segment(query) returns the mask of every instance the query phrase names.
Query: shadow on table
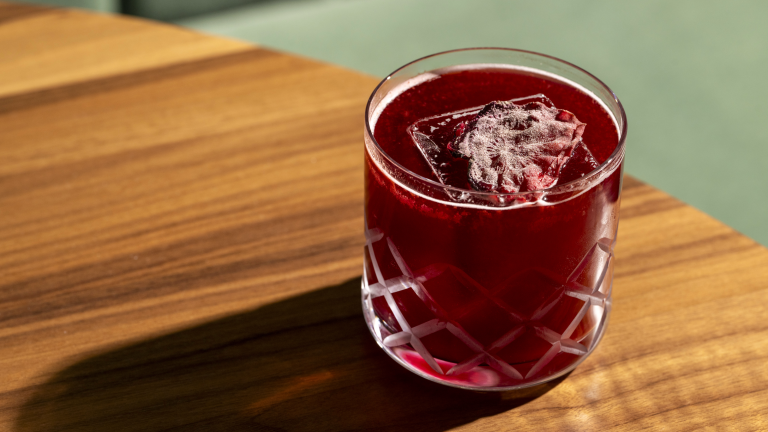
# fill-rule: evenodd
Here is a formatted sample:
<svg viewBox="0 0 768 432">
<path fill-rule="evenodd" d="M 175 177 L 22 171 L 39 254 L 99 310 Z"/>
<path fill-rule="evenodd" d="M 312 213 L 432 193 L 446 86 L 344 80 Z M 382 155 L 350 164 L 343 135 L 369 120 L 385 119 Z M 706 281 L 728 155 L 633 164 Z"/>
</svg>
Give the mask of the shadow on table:
<svg viewBox="0 0 768 432">
<path fill-rule="evenodd" d="M 18 432 L 59 431 L 106 431 L 111 432 L 169 430 L 238 431 L 303 431 L 363 429 L 441 431 L 514 408 L 544 394 L 561 381 L 518 392 L 499 394 L 475 393 L 440 386 L 413 375 L 388 358 L 378 347 L 369 334 L 361 315 L 359 295 L 360 278 L 347 282 L 116 350 L 79 362 L 63 370 L 41 386 L 21 410 L 16 426 Z"/>
</svg>

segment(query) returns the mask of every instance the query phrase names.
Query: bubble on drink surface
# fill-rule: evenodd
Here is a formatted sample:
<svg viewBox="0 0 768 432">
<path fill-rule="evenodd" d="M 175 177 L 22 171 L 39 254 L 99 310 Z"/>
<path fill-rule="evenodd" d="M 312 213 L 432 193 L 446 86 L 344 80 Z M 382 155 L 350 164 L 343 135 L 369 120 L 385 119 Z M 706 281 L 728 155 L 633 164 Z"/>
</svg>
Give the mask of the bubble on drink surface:
<svg viewBox="0 0 768 432">
<path fill-rule="evenodd" d="M 456 156 L 468 159 L 468 180 L 473 188 L 480 191 L 508 193 L 545 189 L 556 185 L 563 165 L 567 162 L 576 146 L 580 143 L 586 124 L 581 122 L 569 111 L 558 109 L 538 101 L 530 102 L 520 105 L 512 101 L 494 101 L 483 107 L 472 120 L 460 122 L 455 128 L 455 137 L 448 145 L 448 149 Z"/>
</svg>

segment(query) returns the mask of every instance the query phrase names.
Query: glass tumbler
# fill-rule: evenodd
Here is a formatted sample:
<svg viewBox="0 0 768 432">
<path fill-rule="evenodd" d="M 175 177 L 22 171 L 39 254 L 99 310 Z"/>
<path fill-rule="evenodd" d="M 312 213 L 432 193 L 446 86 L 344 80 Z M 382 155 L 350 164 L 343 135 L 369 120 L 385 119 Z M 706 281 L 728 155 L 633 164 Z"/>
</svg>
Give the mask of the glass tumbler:
<svg viewBox="0 0 768 432">
<path fill-rule="evenodd" d="M 364 316 L 373 337 L 383 350 L 399 364 L 426 379 L 450 386 L 476 390 L 511 390 L 537 385 L 569 373 L 596 348 L 606 328 L 611 308 L 611 292 L 627 124 L 624 110 L 613 92 L 593 75 L 569 63 L 543 54 L 503 48 L 477 48 L 444 52 L 419 59 L 396 70 L 379 84 L 369 99 L 365 113 L 365 248 L 362 293 Z M 437 179 L 411 172 L 382 148 L 375 135 L 376 123 L 386 107 L 407 90 L 444 74 L 473 69 L 502 70 L 544 77 L 593 100 L 593 110 L 603 110 L 615 124 L 616 144 L 596 162 L 600 165 L 576 179 L 541 190 L 504 194 L 450 186 Z"/>
</svg>

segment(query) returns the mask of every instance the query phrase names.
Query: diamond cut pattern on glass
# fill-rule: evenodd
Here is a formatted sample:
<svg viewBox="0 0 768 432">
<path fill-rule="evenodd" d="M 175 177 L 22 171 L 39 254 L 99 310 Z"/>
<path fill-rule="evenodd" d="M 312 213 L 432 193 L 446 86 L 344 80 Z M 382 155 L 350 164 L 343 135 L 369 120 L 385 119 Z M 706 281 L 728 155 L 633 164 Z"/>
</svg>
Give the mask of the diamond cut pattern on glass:
<svg viewBox="0 0 768 432">
<path fill-rule="evenodd" d="M 544 269 L 531 269 L 515 274 L 494 288 L 488 290 L 456 266 L 438 263 L 414 271 L 408 266 L 393 241 L 376 228 L 370 229 L 365 220 L 366 262 L 364 269 L 363 299 L 367 308 L 372 311 L 374 302 L 385 302 L 392 316 L 373 320 L 372 327 L 376 338 L 388 349 L 409 344 L 438 375 L 459 375 L 483 364 L 514 380 L 535 379 L 559 353 L 582 356 L 590 352 L 603 329 L 609 311 L 612 283 L 611 271 L 615 239 L 602 238 L 594 244 L 564 282 Z M 505 348 L 529 331 L 549 347 L 527 371 L 502 359 Z M 464 358 L 445 372 L 421 340 L 429 336 L 451 337 L 443 332 L 448 333 L 466 346 Z M 565 302 L 582 302 L 575 316 L 564 316 L 557 311 Z M 514 288 L 528 285 L 543 286 L 525 300 L 515 295 Z M 424 306 L 405 308 L 397 296 L 416 296 Z"/>
</svg>

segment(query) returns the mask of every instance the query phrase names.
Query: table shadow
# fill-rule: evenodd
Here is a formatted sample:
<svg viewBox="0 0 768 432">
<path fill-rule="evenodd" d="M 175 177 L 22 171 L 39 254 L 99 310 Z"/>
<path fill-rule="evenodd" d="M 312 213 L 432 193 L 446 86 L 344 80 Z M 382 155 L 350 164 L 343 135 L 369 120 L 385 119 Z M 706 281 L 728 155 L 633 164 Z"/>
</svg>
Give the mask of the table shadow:
<svg viewBox="0 0 768 432">
<path fill-rule="evenodd" d="M 164 430 L 205 431 L 256 431 L 389 430 L 442 431 L 517 407 L 546 393 L 563 380 L 516 392 L 496 393 L 470 392 L 441 386 L 413 375 L 387 357 L 373 341 L 362 318 L 359 292 L 361 279 L 355 278 L 339 285 L 328 287 L 262 307 L 97 355 L 67 367 L 40 386 L 20 410 L 15 430 L 22 432 L 65 431 L 101 431 L 116 432 Z"/>
</svg>

